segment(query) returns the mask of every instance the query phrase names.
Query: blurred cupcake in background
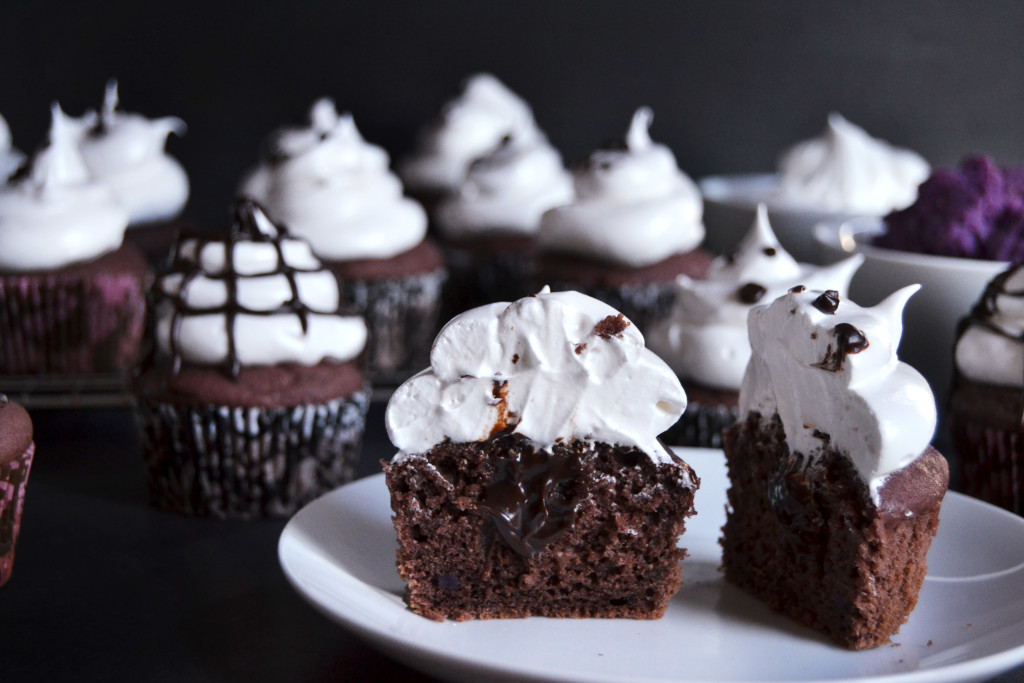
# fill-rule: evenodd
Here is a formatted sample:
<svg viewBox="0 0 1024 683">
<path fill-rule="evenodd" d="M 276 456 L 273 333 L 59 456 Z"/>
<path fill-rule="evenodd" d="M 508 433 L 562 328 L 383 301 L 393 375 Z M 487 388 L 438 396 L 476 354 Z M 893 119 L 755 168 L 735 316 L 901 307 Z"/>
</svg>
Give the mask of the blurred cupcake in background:
<svg viewBox="0 0 1024 683">
<path fill-rule="evenodd" d="M 959 456 L 964 492 L 1024 516 L 1024 374 L 1024 266 L 1015 265 L 992 280 L 969 315 L 961 321 L 954 349 L 954 378 L 951 392 L 949 416 L 954 445 Z"/>
<path fill-rule="evenodd" d="M 439 117 L 419 133 L 415 149 L 399 163 L 397 169 L 409 193 L 423 204 L 431 214 L 441 198 L 460 189 L 474 160 L 491 153 L 507 137 L 525 140 L 538 132 L 530 106 L 490 73 L 477 73 L 468 78 L 458 96 L 445 104 Z"/>
<path fill-rule="evenodd" d="M 602 300 L 621 311 L 643 331 L 668 314 L 675 296 L 675 278 L 682 274 L 697 279 L 703 278 L 712 260 L 711 254 L 698 248 L 706 233 L 702 221 L 702 200 L 695 184 L 678 167 L 673 153 L 664 145 L 652 142 L 648 131 L 654 114 L 646 106 L 635 111 L 622 149 L 597 150 L 574 174 L 576 198 L 572 203 L 551 209 L 542 216 L 537 236 L 542 252 L 535 285 L 550 285 L 553 291 L 575 289 Z"/>
<path fill-rule="evenodd" d="M 400 381 L 426 366 L 438 319 L 441 289 L 446 273 L 441 252 L 434 242 L 426 238 L 427 218 L 420 204 L 404 196 L 401 181 L 389 169 L 387 152 L 363 140 L 350 114 L 339 115 L 332 100 L 324 98 L 312 105 L 309 127 L 284 128 L 271 137 L 264 160 L 243 180 L 240 193 L 259 200 L 272 220 L 287 227 L 292 234 L 307 239 L 316 255 L 340 278 L 342 301 L 364 316 L 370 333 L 366 354 L 368 371 L 374 382 L 389 383 Z"/>
<path fill-rule="evenodd" d="M 80 149 L 87 168 L 95 179 L 109 187 L 117 201 L 128 211 L 129 219 L 126 241 L 142 250 L 154 265 L 167 254 L 174 240 L 175 226 L 172 222 L 181 214 L 189 195 L 189 182 L 186 172 L 178 161 L 166 153 L 165 144 L 170 134 L 183 135 L 186 129 L 185 123 L 175 117 L 149 119 L 140 114 L 119 110 L 118 84 L 112 80 L 107 85 L 102 109 L 99 115 L 87 113 L 85 120 L 92 124 L 81 141 Z"/>
<path fill-rule="evenodd" d="M 449 278 L 445 288 L 444 308 L 449 317 L 465 310 L 497 301 L 514 301 L 530 293 L 537 258 L 536 235 L 542 214 L 550 208 L 570 203 L 574 197 L 573 180 L 563 165 L 561 156 L 540 133 L 522 137 L 506 136 L 496 148 L 471 164 L 466 179 L 457 191 L 442 199 L 436 209 L 435 218 L 449 271 Z"/>
<path fill-rule="evenodd" d="M 4 117 L 0 114 L 0 186 L 16 172 L 25 160 L 25 156 L 17 149 L 13 145 L 11 133 L 10 129 Z"/>
<path fill-rule="evenodd" d="M 129 370 L 137 360 L 143 331 L 148 270 L 141 252 L 123 243 L 129 212 L 117 201 L 109 188 L 91 177 L 78 148 L 87 130 L 81 121 L 68 117 L 54 104 L 48 145 L 36 154 L 28 166 L 0 190 L 0 373 L 13 375 L 106 373 Z"/>
<path fill-rule="evenodd" d="M 353 478 L 371 393 L 358 361 L 368 335 L 362 318 L 345 313 L 336 279 L 313 254 L 309 244 L 273 224 L 252 200 L 238 201 L 231 230 L 221 237 L 183 235 L 175 248 L 169 271 L 160 277 L 153 288 L 153 352 L 136 381 L 137 406 L 152 502 L 163 509 L 189 515 L 242 518 L 288 516 L 321 494 Z"/>
<path fill-rule="evenodd" d="M 821 262 L 812 235 L 813 226 L 821 222 L 840 223 L 856 216 L 881 216 L 910 205 L 916 197 L 918 186 L 929 176 L 929 163 L 915 152 L 894 146 L 869 134 L 837 113 L 831 113 L 823 135 L 796 144 L 780 156 L 777 173 L 708 177 L 699 182 L 707 205 L 708 243 L 710 248 L 724 251 L 740 237 L 758 203 L 765 203 L 771 213 L 781 243 L 796 259 Z"/>
<path fill-rule="evenodd" d="M 705 280 L 695 280 L 683 275 L 678 278 L 675 304 L 668 318 L 652 326 L 646 336 L 648 347 L 669 364 L 683 382 L 689 401 L 683 416 L 661 439 L 677 446 L 722 447 L 722 431 L 737 419 L 739 390 L 751 353 L 747 327 L 747 314 L 753 306 L 769 303 L 795 287 L 828 291 L 845 299 L 852 276 L 864 259 L 858 254 L 826 268 L 799 263 L 783 249 L 772 230 L 764 204 L 758 206 L 755 219 L 747 234 L 729 255 L 715 258 Z M 824 301 L 823 305 L 840 301 L 834 297 Z"/>
<path fill-rule="evenodd" d="M 0 586 L 4 585 L 11 577 L 15 555 L 16 544 L 19 537 L 27 484 L 35 451 L 32 422 L 27 412 L 19 405 L 11 401 L 4 395 L 0 393 Z"/>
</svg>

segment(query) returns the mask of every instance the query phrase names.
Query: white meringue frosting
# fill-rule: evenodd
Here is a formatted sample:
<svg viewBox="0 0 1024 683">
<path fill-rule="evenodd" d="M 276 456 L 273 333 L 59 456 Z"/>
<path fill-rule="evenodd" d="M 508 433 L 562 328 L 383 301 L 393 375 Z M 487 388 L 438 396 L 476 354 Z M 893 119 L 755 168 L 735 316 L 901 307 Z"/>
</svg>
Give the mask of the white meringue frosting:
<svg viewBox="0 0 1024 683">
<path fill-rule="evenodd" d="M 117 202 L 108 187 L 91 177 L 78 149 L 89 123 L 66 116 L 56 103 L 52 106 L 52 120 L 48 145 L 33 157 L 29 173 L 16 182 L 0 187 L 0 269 L 11 271 L 49 270 L 97 258 L 120 247 L 128 221 L 127 211 Z"/>
<path fill-rule="evenodd" d="M 656 324 L 647 334 L 649 347 L 667 361 L 680 377 L 714 389 L 738 392 L 751 354 L 746 317 L 753 306 L 772 301 L 797 284 L 816 290 L 837 290 L 842 297 L 846 296 L 853 274 L 863 261 L 863 255 L 858 254 L 830 266 L 817 266 L 796 262 L 780 245 L 772 230 L 765 206 L 760 204 L 751 228 L 732 254 L 714 259 L 705 280 L 694 280 L 684 275 L 677 277 L 677 291 L 673 309 L 668 318 Z"/>
<path fill-rule="evenodd" d="M 324 260 L 344 261 L 368 258 L 391 258 L 423 242 L 427 228 L 426 214 L 418 203 L 403 196 L 402 182 L 388 169 L 389 157 L 382 148 L 367 143 L 360 134 L 350 114 L 339 115 L 332 100 L 323 97 L 312 106 L 309 127 L 282 129 L 274 137 L 272 156 L 254 169 L 242 183 L 241 193 L 259 200 L 271 219 L 286 226 L 291 233 L 309 240 L 315 253 Z"/>
<path fill-rule="evenodd" d="M 648 130 L 654 114 L 646 106 L 635 111 L 626 139 L 626 148 L 622 150 L 601 150 L 592 154 L 587 164 L 575 173 L 576 202 L 549 210 L 542 216 L 538 241 L 545 250 L 566 253 L 633 267 L 643 267 L 696 248 L 704 238 L 705 230 L 702 220 L 703 202 L 697 186 L 678 167 L 674 156 L 668 148 L 651 140 Z"/>
<path fill-rule="evenodd" d="M 431 365 L 399 387 L 389 402 L 385 418 L 390 439 L 400 451 L 395 457 L 424 452 L 443 441 L 476 442 L 489 438 L 496 429 L 522 435 L 545 449 L 562 439 L 584 439 L 639 448 L 657 462 L 671 462 L 670 455 L 656 437 L 677 421 L 686 406 L 686 394 L 672 370 L 645 346 L 641 333 L 615 309 L 595 299 L 574 291 L 552 293 L 546 290 L 511 303 L 497 303 L 467 311 L 451 320 L 439 333 L 432 348 Z"/>
<path fill-rule="evenodd" d="M 906 466 L 922 454 L 932 438 L 936 424 L 936 404 L 928 383 L 915 369 L 897 359 L 896 351 L 902 334 L 902 315 L 906 302 L 920 286 L 914 285 L 899 290 L 873 308 L 863 308 L 848 300 L 830 297 L 821 291 L 795 290 L 750 311 L 749 330 L 752 355 L 740 391 L 740 413 L 759 412 L 763 421 L 779 414 L 790 450 L 813 460 L 826 445 L 848 456 L 867 485 L 877 506 L 879 489 L 890 474 Z"/>
<path fill-rule="evenodd" d="M 783 154 L 779 164 L 779 187 L 774 201 L 781 205 L 825 211 L 874 215 L 882 215 L 908 206 L 916 200 L 918 186 L 929 176 L 930 166 L 921 156 L 909 150 L 895 147 L 870 135 L 838 114 L 833 112 L 828 118 L 827 129 L 821 137 L 799 143 Z"/>
<path fill-rule="evenodd" d="M 128 210 L 132 226 L 173 219 L 181 212 L 189 196 L 189 183 L 187 175 L 180 163 L 165 152 L 166 140 L 171 133 L 183 135 L 186 129 L 184 122 L 175 117 L 149 119 L 139 114 L 123 112 L 119 108 L 117 81 L 110 81 L 107 86 L 103 106 L 98 123 L 83 138 L 80 145 L 82 155 L 91 174 L 110 188 L 118 202 Z M 86 114 L 87 120 L 92 120 L 92 114 Z"/>
<path fill-rule="evenodd" d="M 445 105 L 439 119 L 421 133 L 416 150 L 399 164 L 399 173 L 407 186 L 413 189 L 446 193 L 456 191 L 464 181 L 471 163 L 495 149 L 507 135 L 523 140 L 542 135 L 536 126 L 530 107 L 493 75 L 480 72 L 468 78 L 460 94 Z"/>
<path fill-rule="evenodd" d="M 11 132 L 6 120 L 0 114 L 0 184 L 3 184 L 10 176 L 14 174 L 24 161 L 24 155 L 17 149 L 13 147 Z"/>
<path fill-rule="evenodd" d="M 355 358 L 365 346 L 367 331 L 362 317 L 340 315 L 338 282 L 313 254 L 307 242 L 289 237 L 269 220 L 254 203 L 241 206 L 230 236 L 223 239 L 185 238 L 180 242 L 170 271 L 157 281 L 156 342 L 162 355 L 195 365 L 237 364 L 247 366 L 291 363 L 313 365 L 325 360 L 346 361 Z"/>
<path fill-rule="evenodd" d="M 996 277 L 986 288 L 981 300 L 974 308 L 956 342 L 954 355 L 956 368 L 961 375 L 976 382 L 1001 386 L 1024 388 L 1024 266 L 1017 265 Z"/>
</svg>

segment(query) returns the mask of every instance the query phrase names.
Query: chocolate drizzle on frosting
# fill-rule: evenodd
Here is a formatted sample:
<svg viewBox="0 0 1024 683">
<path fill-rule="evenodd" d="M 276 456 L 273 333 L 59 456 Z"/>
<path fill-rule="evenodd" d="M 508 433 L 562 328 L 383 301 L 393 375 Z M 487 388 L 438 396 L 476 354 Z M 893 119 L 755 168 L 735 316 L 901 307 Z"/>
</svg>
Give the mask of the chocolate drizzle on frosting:
<svg viewBox="0 0 1024 683">
<path fill-rule="evenodd" d="M 845 322 L 837 325 L 832 329 L 836 339 L 836 348 L 829 344 L 824 359 L 812 366 L 831 372 L 837 372 L 842 370 L 845 359 L 847 355 L 859 353 L 869 347 L 869 341 L 863 332 L 851 324 Z"/>
<path fill-rule="evenodd" d="M 840 296 L 837 290 L 827 290 L 817 297 L 812 304 L 818 310 L 825 314 L 834 315 L 838 309 L 840 302 Z"/>
</svg>

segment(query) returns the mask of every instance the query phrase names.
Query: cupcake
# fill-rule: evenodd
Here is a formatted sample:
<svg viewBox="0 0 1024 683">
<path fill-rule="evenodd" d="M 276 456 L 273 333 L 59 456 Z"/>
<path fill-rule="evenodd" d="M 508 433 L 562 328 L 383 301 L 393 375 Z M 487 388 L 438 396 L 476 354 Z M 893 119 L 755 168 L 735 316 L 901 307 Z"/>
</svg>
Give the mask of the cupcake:
<svg viewBox="0 0 1024 683">
<path fill-rule="evenodd" d="M 954 379 L 951 394 L 949 416 L 954 444 L 960 460 L 964 492 L 1019 514 L 1024 515 L 1024 392 L 1024 266 L 1016 265 L 996 277 L 986 288 L 980 300 L 960 325 L 954 349 Z"/>
<path fill-rule="evenodd" d="M 697 279 L 704 278 L 713 256 L 697 248 L 704 236 L 701 196 L 694 184 L 677 166 L 674 156 L 666 146 L 652 142 L 648 131 L 653 115 L 649 108 L 641 108 L 634 114 L 623 149 L 596 151 L 574 177 L 577 199 L 570 204 L 551 209 L 542 216 L 537 239 L 543 252 L 537 277 L 540 284 L 547 284 L 556 290 L 576 288 L 619 309 L 643 330 L 667 316 L 675 297 L 675 278 L 682 274 Z"/>
<path fill-rule="evenodd" d="M 0 586 L 4 585 L 11 577 L 15 555 L 15 548 L 19 534 L 27 484 L 35 450 L 33 439 L 33 426 L 28 414 L 21 406 L 8 400 L 5 395 L 0 394 Z"/>
<path fill-rule="evenodd" d="M 17 149 L 13 147 L 10 129 L 5 119 L 0 114 L 0 186 L 19 169 L 24 161 L 24 155 Z"/>
<path fill-rule="evenodd" d="M 532 111 L 526 103 L 491 74 L 479 73 L 467 79 L 460 94 L 445 105 L 439 118 L 420 133 L 415 150 L 398 164 L 398 172 L 410 194 L 422 202 L 431 212 L 441 198 L 458 190 L 462 185 L 472 162 L 496 149 L 506 136 L 521 138 L 536 131 Z"/>
<path fill-rule="evenodd" d="M 317 496 L 353 478 L 371 392 L 358 359 L 367 338 L 362 318 L 341 314 L 338 282 L 313 254 L 308 244 L 274 225 L 250 199 L 238 202 L 230 232 L 218 238 L 181 235 L 168 270 L 153 286 L 153 352 L 136 381 L 137 406 L 152 502 L 163 509 L 188 515 L 245 518 L 290 515 Z"/>
<path fill-rule="evenodd" d="M 901 311 L 917 287 L 901 289 L 874 308 L 863 308 L 832 293 L 798 288 L 750 312 L 749 325 L 752 354 L 740 391 L 741 418 L 726 433 L 724 449 L 730 484 L 723 538 L 723 568 L 726 580 L 756 596 L 772 608 L 856 651 L 886 645 L 914 609 L 927 568 L 926 555 L 938 527 L 940 506 L 948 485 L 947 461 L 930 444 L 936 425 L 936 405 L 926 379 L 895 356 L 902 330 Z"/>
<path fill-rule="evenodd" d="M 529 293 L 536 265 L 536 234 L 542 214 L 548 209 L 571 202 L 574 197 L 572 178 L 563 166 L 561 157 L 540 132 L 520 137 L 507 136 L 497 148 L 472 163 L 460 188 L 440 201 L 433 217 L 441 238 L 449 273 L 445 291 L 445 308 L 453 314 L 491 302 L 517 299 Z"/>
<path fill-rule="evenodd" d="M 242 183 L 242 193 L 261 201 L 271 219 L 286 226 L 293 234 L 308 240 L 317 256 L 340 278 L 343 302 L 364 315 L 370 334 L 366 352 L 368 372 L 374 382 L 390 383 L 406 378 L 426 363 L 430 340 L 435 331 L 445 270 L 440 249 L 426 237 L 427 218 L 420 204 L 403 196 L 401 181 L 388 170 L 388 154 L 382 149 L 363 141 L 350 114 L 339 115 L 330 99 L 321 99 L 312 106 L 309 127 L 281 129 L 271 140 L 267 157 Z"/>
<path fill-rule="evenodd" d="M 107 187 L 90 176 L 78 148 L 85 128 L 54 105 L 49 145 L 37 153 L 28 167 L 0 191 L 0 374 L 89 374 L 126 371 L 136 363 L 144 326 L 147 267 L 143 256 L 135 249 L 122 243 L 129 216 Z"/>
<path fill-rule="evenodd" d="M 796 144 L 781 155 L 776 173 L 711 177 L 700 180 L 700 186 L 706 200 L 709 248 L 725 250 L 741 234 L 758 204 L 765 203 L 772 214 L 781 244 L 796 258 L 817 263 L 819 258 L 812 236 L 812 228 L 821 221 L 837 224 L 856 216 L 881 216 L 910 205 L 914 201 L 918 186 L 929 175 L 929 165 L 920 155 L 873 137 L 838 114 L 831 113 L 823 135 Z"/>
<path fill-rule="evenodd" d="M 673 444 L 702 447 L 721 447 L 723 430 L 737 420 L 740 385 L 751 354 L 747 328 L 748 313 L 754 306 L 772 301 L 796 285 L 835 292 L 836 296 L 846 297 L 851 278 L 864 259 L 856 255 L 830 266 L 820 267 L 796 262 L 781 246 L 773 232 L 763 203 L 748 233 L 731 254 L 715 259 L 705 280 L 694 280 L 683 275 L 678 278 L 676 301 L 670 316 L 653 327 L 647 336 L 649 347 L 668 362 L 686 386 L 689 401 L 684 415 L 662 438 Z"/>
<path fill-rule="evenodd" d="M 139 114 L 123 112 L 119 108 L 117 81 L 110 81 L 107 86 L 102 110 L 98 118 L 90 112 L 86 117 L 92 124 L 80 144 L 81 152 L 89 171 L 95 179 L 109 187 L 115 198 L 129 212 L 129 226 L 124 240 L 143 251 L 154 264 L 167 255 L 174 240 L 175 226 L 171 223 L 182 211 L 189 196 L 189 182 L 183 167 L 164 150 L 169 133 L 184 134 L 186 125 L 176 117 L 165 117 L 151 120 Z"/>
<path fill-rule="evenodd" d="M 413 612 L 432 619 L 520 618 L 530 616 L 660 618 L 681 583 L 681 561 L 686 553 L 678 546 L 699 482 L 693 471 L 658 440 L 656 436 L 677 419 L 687 403 L 685 393 L 672 371 L 645 346 L 641 333 L 619 311 L 577 292 L 545 292 L 510 303 L 497 303 L 467 311 L 446 324 L 434 342 L 430 366 L 397 389 L 389 402 L 385 418 L 389 436 L 399 451 L 385 468 L 398 540 L 397 571 L 407 583 L 406 598 Z"/>
</svg>

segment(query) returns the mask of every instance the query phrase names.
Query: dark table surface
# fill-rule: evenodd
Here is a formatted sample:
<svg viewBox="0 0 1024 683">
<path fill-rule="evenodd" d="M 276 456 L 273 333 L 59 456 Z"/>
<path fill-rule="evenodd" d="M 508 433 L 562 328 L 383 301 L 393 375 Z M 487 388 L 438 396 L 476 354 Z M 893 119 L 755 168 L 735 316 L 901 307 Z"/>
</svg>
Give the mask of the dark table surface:
<svg viewBox="0 0 1024 683">
<path fill-rule="evenodd" d="M 0 592 L 0 681 L 228 681 L 433 680 L 391 660 L 315 610 L 288 584 L 277 561 L 277 543 L 286 520 L 247 522 L 187 518 L 161 512 L 147 503 L 144 466 L 130 408 L 83 410 L 31 410 L 36 429 L 37 453 L 28 488 L 23 525 L 12 579 Z M 383 429 L 383 403 L 371 407 L 360 477 L 379 472 L 379 459 L 392 452 Z M 1024 683 L 1023 666 L 999 678 L 1000 683 Z"/>
</svg>

